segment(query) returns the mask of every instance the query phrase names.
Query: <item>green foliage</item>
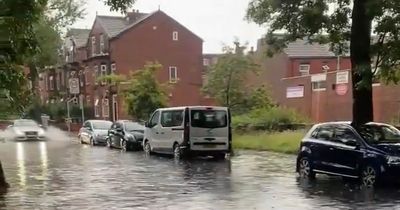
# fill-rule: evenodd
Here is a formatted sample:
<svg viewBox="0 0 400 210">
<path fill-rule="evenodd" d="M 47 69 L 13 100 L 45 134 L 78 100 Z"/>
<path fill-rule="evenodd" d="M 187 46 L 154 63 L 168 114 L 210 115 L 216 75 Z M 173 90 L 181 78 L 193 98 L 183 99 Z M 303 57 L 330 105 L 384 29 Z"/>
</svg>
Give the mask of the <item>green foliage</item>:
<svg viewBox="0 0 400 210">
<path fill-rule="evenodd" d="M 244 50 L 246 47 L 242 46 L 237 42 L 235 42 L 235 48 L 229 47 L 228 46 L 224 48 L 224 54 L 218 60 L 217 64 L 211 67 L 210 71 L 208 74 L 208 81 L 204 88 L 204 92 L 215 98 L 220 105 L 230 107 L 232 110 L 239 109 L 246 103 L 247 90 L 245 86 L 246 77 L 250 73 L 256 73 L 258 70 L 258 65 L 253 61 L 251 57 L 244 54 Z"/>
<path fill-rule="evenodd" d="M 111 74 L 107 75 L 98 77 L 96 81 L 98 82 L 107 81 L 107 84 L 116 85 L 118 86 L 120 83 L 126 81 L 126 80 L 125 76 L 114 74 Z"/>
<path fill-rule="evenodd" d="M 266 151 L 272 151 L 276 152 L 292 154 L 297 154 L 301 139 L 305 136 L 305 131 L 298 130 L 300 131 L 289 131 L 278 133 L 257 133 L 255 132 L 250 134 L 240 135 L 234 135 L 233 141 L 233 145 L 234 149 L 244 149 Z"/>
<path fill-rule="evenodd" d="M 232 124 L 234 129 L 238 131 L 260 130 L 264 130 L 273 131 L 290 128 L 290 125 L 302 124 L 308 121 L 305 118 L 294 111 L 290 109 L 275 106 L 275 107 L 264 108 L 256 109 L 252 110 L 248 113 L 232 117 Z"/>
<path fill-rule="evenodd" d="M 155 76 L 156 76 L 157 71 L 161 69 L 161 65 L 156 63 L 149 63 L 144 66 L 144 69 L 136 70 L 130 81 L 129 80 L 130 85 L 129 89 L 125 93 L 127 106 L 129 114 L 130 114 L 139 120 L 147 120 L 151 113 L 158 108 L 165 107 L 167 99 L 166 94 L 163 90 L 162 85 L 158 84 Z"/>
</svg>

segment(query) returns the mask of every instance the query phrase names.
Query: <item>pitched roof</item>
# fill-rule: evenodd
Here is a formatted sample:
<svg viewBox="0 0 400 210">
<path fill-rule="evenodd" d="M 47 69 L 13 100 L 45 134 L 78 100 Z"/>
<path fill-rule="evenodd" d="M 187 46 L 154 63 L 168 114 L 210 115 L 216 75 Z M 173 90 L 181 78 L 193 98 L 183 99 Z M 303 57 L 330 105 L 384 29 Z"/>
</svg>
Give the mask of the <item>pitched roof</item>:
<svg viewBox="0 0 400 210">
<path fill-rule="evenodd" d="M 330 50 L 330 46 L 326 44 L 322 44 L 314 43 L 310 44 L 305 40 L 297 40 L 297 41 L 289 43 L 285 49 L 284 50 L 285 53 L 290 57 L 335 57 L 335 54 Z"/>
<path fill-rule="evenodd" d="M 91 30 L 89 29 L 82 29 L 76 28 L 72 28 L 67 32 L 66 36 L 69 37 L 73 37 L 76 45 L 77 47 L 81 47 L 86 45 L 87 39 Z"/>
<path fill-rule="evenodd" d="M 130 26 L 136 24 L 149 16 L 149 14 L 145 13 L 137 13 L 134 15 L 135 19 L 134 21 L 130 21 L 125 18 L 126 17 L 116 16 L 97 16 L 97 19 L 100 23 L 110 38 L 117 36 L 119 34 L 128 28 L 132 27 Z"/>
</svg>

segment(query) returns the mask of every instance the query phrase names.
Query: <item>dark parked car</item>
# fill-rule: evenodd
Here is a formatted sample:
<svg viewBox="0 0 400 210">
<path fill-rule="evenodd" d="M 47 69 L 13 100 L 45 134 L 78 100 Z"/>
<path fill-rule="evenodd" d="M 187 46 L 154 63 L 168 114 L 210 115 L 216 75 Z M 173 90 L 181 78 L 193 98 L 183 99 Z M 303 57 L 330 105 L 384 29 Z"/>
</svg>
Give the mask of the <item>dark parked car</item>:
<svg viewBox="0 0 400 210">
<path fill-rule="evenodd" d="M 139 123 L 126 120 L 115 121 L 111 127 L 112 128 L 108 131 L 107 142 L 107 147 L 112 148 L 117 148 L 121 149 L 125 151 L 132 150 L 138 150 L 142 148 L 142 144 L 144 132 L 145 127 Z"/>
<path fill-rule="evenodd" d="M 80 130 L 78 135 L 78 139 L 79 137 L 81 143 L 87 143 L 93 146 L 98 145 L 105 145 L 106 143 L 106 139 L 108 131 L 111 127 L 112 123 L 111 121 L 99 120 L 89 120 L 85 122 L 84 122 L 83 126 Z"/>
<path fill-rule="evenodd" d="M 364 186 L 374 186 L 379 180 L 383 180 L 383 177 L 388 178 L 395 177 L 400 175 L 400 131 L 391 125 L 379 123 L 368 123 L 356 128 L 345 122 L 328 123 L 317 124 L 308 132 L 302 141 L 297 160 L 297 164 L 296 171 L 303 177 L 314 178 L 316 173 L 341 176 L 347 178 L 359 179 Z"/>
</svg>

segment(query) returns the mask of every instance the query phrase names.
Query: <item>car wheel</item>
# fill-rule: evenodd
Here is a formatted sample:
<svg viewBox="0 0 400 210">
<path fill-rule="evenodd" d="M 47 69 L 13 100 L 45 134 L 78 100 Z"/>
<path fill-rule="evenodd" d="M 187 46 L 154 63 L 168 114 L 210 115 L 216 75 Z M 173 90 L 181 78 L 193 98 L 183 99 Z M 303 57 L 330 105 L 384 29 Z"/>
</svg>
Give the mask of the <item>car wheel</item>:
<svg viewBox="0 0 400 210">
<path fill-rule="evenodd" d="M 146 141 L 144 145 L 144 148 L 143 149 L 146 155 L 151 155 L 151 146 L 149 142 L 150 141 Z"/>
<path fill-rule="evenodd" d="M 121 150 L 125 152 L 126 151 L 128 151 L 128 146 L 127 141 L 123 140 L 121 140 Z"/>
<path fill-rule="evenodd" d="M 378 172 L 375 167 L 371 166 L 372 165 L 368 165 L 362 169 L 361 174 L 361 181 L 362 186 L 367 187 L 374 187 L 376 184 L 378 177 Z"/>
<path fill-rule="evenodd" d="M 84 144 L 83 138 L 80 136 L 79 139 L 80 143 L 83 144 Z"/>
<path fill-rule="evenodd" d="M 300 177 L 304 178 L 308 178 L 312 179 L 315 178 L 315 174 L 312 169 L 311 164 L 308 158 L 304 157 L 300 159 L 299 164 L 299 173 Z"/>
<path fill-rule="evenodd" d="M 112 148 L 111 143 L 111 142 L 110 138 L 107 138 L 106 145 L 110 150 Z"/>
<path fill-rule="evenodd" d="M 174 156 L 175 159 L 178 160 L 182 159 L 183 157 L 182 149 L 180 148 L 179 144 L 175 143 L 177 144 L 174 144 L 173 152 Z"/>
</svg>

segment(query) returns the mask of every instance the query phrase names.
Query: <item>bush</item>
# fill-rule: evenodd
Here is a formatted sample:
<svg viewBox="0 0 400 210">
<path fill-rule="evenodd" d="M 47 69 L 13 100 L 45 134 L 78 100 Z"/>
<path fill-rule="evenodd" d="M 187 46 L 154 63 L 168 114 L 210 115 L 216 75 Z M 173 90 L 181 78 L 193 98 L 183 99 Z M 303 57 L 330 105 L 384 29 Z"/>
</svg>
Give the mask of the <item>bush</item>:
<svg viewBox="0 0 400 210">
<path fill-rule="evenodd" d="M 299 126 L 308 121 L 305 118 L 298 114 L 294 111 L 290 109 L 278 107 L 271 107 L 269 108 L 255 109 L 246 114 L 235 116 L 232 118 L 233 128 L 237 131 L 262 130 L 271 131 L 279 131 L 291 129 L 299 129 Z"/>
</svg>

